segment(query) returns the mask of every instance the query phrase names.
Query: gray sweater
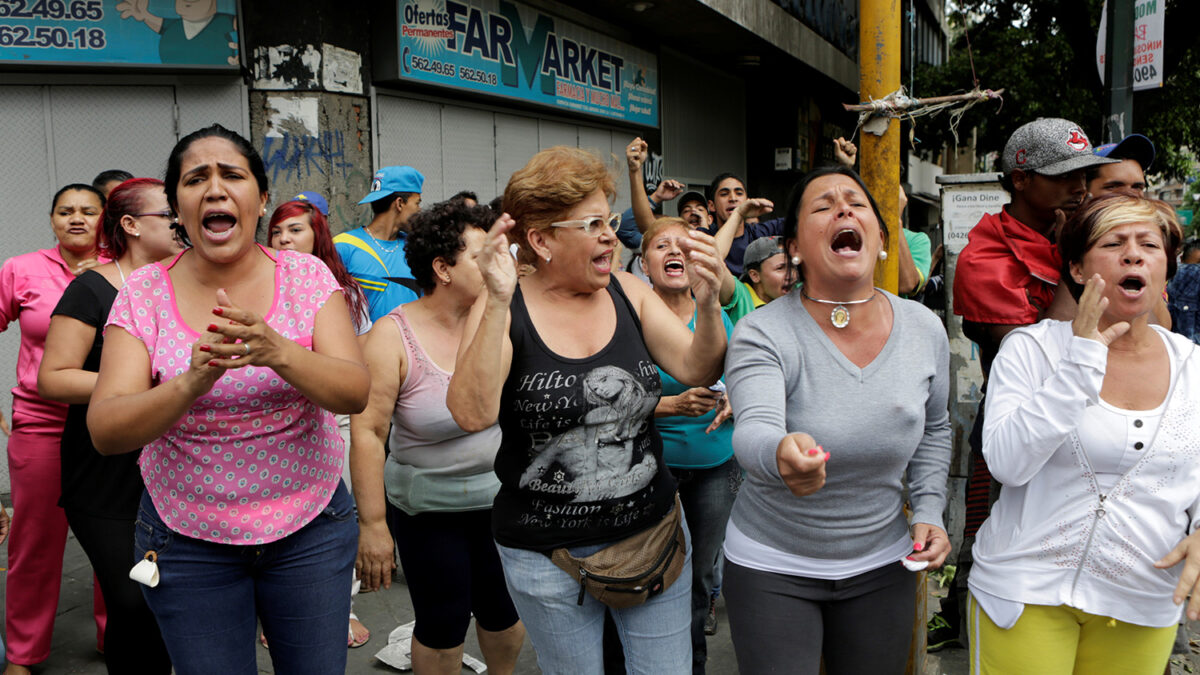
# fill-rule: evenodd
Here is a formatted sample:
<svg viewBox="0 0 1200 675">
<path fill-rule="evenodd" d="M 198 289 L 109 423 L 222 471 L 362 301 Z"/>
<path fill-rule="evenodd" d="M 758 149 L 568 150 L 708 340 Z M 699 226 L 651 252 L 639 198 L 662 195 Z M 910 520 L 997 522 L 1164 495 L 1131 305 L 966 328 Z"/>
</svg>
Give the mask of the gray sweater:
<svg viewBox="0 0 1200 675">
<path fill-rule="evenodd" d="M 921 304 L 884 293 L 894 312 L 893 330 L 880 354 L 860 370 L 838 350 L 803 307 L 799 292 L 787 295 L 747 315 L 737 325 L 727 353 L 726 380 L 735 415 L 734 449 L 748 477 L 737 497 L 731 518 L 742 533 L 777 550 L 814 558 L 848 560 L 868 555 L 892 544 L 909 530 L 902 511 L 902 480 L 906 472 L 914 522 L 941 525 L 951 451 L 948 409 L 948 340 L 938 318 Z M 807 432 L 831 454 L 826 469 L 826 483 L 818 492 L 798 499 L 784 485 L 776 465 L 776 449 L 782 437 L 792 432 Z"/>
</svg>

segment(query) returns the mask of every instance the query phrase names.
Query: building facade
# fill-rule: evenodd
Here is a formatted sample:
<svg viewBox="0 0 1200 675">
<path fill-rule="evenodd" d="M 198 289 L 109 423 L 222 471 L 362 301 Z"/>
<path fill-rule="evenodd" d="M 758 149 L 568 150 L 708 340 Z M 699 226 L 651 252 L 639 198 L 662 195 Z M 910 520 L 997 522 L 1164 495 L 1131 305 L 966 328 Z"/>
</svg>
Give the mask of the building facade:
<svg viewBox="0 0 1200 675">
<path fill-rule="evenodd" d="M 648 188 L 669 177 L 701 189 L 720 171 L 745 176 L 751 193 L 781 202 L 802 172 L 831 157 L 831 139 L 854 132 L 855 119 L 840 104 L 858 101 L 858 0 L 401 0 L 282 2 L 278 0 L 182 2 L 151 0 L 145 9 L 119 0 L 66 0 L 0 16 L 0 138 L 7 160 L 0 167 L 0 200 L 7 205 L 0 258 L 54 245 L 48 222 L 51 195 L 64 184 L 89 181 L 106 168 L 161 178 L 169 150 L 181 136 L 215 121 L 250 138 L 267 164 L 272 207 L 307 189 L 327 195 L 334 230 L 350 229 L 369 221 L 369 208 L 357 206 L 378 166 L 409 163 L 426 175 L 424 201 L 437 201 L 467 188 L 486 201 L 502 192 L 509 175 L 538 150 L 561 143 L 591 149 L 611 159 L 620 178 L 617 209 L 628 205 L 623 154 L 629 139 L 642 135 L 653 151 L 643 175 Z M 0 336 L 0 406 L 10 415 L 18 337 L 16 325 Z"/>
</svg>

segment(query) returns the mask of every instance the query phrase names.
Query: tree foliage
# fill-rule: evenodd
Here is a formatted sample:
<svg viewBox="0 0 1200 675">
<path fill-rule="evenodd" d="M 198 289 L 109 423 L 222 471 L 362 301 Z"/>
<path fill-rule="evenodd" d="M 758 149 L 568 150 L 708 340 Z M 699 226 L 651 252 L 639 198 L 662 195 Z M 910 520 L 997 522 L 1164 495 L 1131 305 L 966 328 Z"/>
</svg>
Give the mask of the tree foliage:
<svg viewBox="0 0 1200 675">
<path fill-rule="evenodd" d="M 1101 143 L 1106 108 L 1104 92 L 1095 61 L 1096 40 L 1103 0 L 954 0 L 948 19 L 954 33 L 950 57 L 944 66 L 918 68 L 914 90 L 918 96 L 934 96 L 972 90 L 972 63 L 981 88 L 1006 89 L 1002 105 L 993 102 L 977 105 L 965 114 L 958 129 L 978 128 L 977 153 L 999 152 L 1012 132 L 1022 124 L 1040 117 L 1063 117 L 1079 123 L 1095 144 Z M 1192 152 L 1200 149 L 1200 43 L 1195 36 L 1200 4 L 1196 0 L 1155 0 L 1166 5 L 1163 63 L 1157 65 L 1166 73 L 1163 88 L 1134 93 L 1132 131 L 1148 136 L 1155 144 L 1159 154 L 1153 170 L 1177 179 L 1195 173 Z M 924 141 L 924 150 L 955 142 L 943 115 L 919 119 L 916 135 Z"/>
</svg>

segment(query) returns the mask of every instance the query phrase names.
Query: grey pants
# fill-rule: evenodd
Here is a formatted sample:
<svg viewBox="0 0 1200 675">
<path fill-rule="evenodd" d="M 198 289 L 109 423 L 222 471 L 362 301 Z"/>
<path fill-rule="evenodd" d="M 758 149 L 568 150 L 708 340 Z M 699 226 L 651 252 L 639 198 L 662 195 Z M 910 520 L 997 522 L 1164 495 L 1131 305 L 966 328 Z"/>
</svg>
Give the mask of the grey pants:
<svg viewBox="0 0 1200 675">
<path fill-rule="evenodd" d="M 773 673 L 817 675 L 823 655 L 827 675 L 899 675 L 904 672 L 913 631 L 916 575 L 907 571 L 899 562 L 842 580 L 831 581 L 763 572 L 725 561 L 725 594 L 731 634 L 741 675 Z"/>
</svg>

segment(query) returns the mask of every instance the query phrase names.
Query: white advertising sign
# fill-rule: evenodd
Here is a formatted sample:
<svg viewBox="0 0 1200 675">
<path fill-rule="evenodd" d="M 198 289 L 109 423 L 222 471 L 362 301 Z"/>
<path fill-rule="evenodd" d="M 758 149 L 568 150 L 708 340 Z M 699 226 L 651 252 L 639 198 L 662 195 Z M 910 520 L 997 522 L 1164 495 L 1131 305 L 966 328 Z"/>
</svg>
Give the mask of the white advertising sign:
<svg viewBox="0 0 1200 675">
<path fill-rule="evenodd" d="M 968 243 L 968 234 L 984 215 L 998 213 L 1010 199 L 1009 194 L 997 184 L 967 184 L 960 186 L 943 186 L 942 207 L 942 220 L 945 230 L 945 245 L 947 254 L 959 254 Z"/>
<path fill-rule="evenodd" d="M 1136 0 L 1135 7 L 1133 73 L 1133 89 L 1137 91 L 1161 87 L 1164 79 L 1162 56 L 1163 52 L 1164 20 L 1166 8 L 1166 0 Z M 1107 6 L 1106 0 L 1101 14 L 1097 43 L 1097 61 L 1101 83 L 1105 81 Z"/>
</svg>

